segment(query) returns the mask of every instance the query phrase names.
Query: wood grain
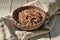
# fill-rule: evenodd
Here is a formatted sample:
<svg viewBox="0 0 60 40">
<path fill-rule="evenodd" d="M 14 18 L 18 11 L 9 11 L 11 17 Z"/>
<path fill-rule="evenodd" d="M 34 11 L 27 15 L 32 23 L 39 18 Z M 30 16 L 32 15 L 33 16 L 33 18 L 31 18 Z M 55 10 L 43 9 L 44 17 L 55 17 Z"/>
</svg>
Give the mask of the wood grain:
<svg viewBox="0 0 60 40">
<path fill-rule="evenodd" d="M 27 0 L 13 0 L 12 4 L 11 13 L 16 9 L 20 7 L 24 4 L 27 3 Z"/>
<path fill-rule="evenodd" d="M 2 17 L 6 16 L 10 14 L 10 10 L 11 0 L 0 0 L 0 17 Z"/>
</svg>

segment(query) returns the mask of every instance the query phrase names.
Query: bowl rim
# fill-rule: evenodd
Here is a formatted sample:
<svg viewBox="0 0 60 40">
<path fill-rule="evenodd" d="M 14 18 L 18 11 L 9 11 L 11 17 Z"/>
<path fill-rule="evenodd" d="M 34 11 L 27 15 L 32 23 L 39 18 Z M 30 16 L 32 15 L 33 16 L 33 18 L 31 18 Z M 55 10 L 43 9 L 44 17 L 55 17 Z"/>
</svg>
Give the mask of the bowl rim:
<svg viewBox="0 0 60 40">
<path fill-rule="evenodd" d="M 43 12 L 43 16 L 41 12 L 41 14 L 43 18 L 41 22 L 37 23 L 36 25 L 32 25 L 32 26 L 36 26 L 37 24 L 40 25 L 41 23 L 41 26 L 44 21 L 46 17 L 45 11 L 44 11 L 40 8 L 35 6 L 23 6 L 21 7 L 20 7 L 14 10 L 12 16 L 15 21 L 19 24 L 20 24 L 15 18 L 15 14 L 18 12 L 21 12 L 18 10 L 22 9 L 23 10 L 22 8 L 24 8 L 28 9 L 26 8 L 29 7 L 37 8 L 37 9 L 42 11 Z M 16 14 L 18 15 L 20 13 Z M 26 9 L 24 9 L 24 10 L 25 10 Z"/>
</svg>

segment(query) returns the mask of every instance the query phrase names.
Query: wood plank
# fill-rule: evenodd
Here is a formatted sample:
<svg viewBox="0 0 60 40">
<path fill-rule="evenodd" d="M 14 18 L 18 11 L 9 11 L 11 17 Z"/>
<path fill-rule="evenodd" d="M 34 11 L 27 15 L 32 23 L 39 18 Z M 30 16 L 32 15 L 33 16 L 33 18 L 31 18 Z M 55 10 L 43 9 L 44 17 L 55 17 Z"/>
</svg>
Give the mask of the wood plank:
<svg viewBox="0 0 60 40">
<path fill-rule="evenodd" d="M 30 40 L 50 40 L 49 35 L 47 32 L 46 34 L 40 35 L 34 37 L 29 39 Z"/>
<path fill-rule="evenodd" d="M 27 0 L 27 2 L 30 2 L 35 0 Z"/>
<path fill-rule="evenodd" d="M 58 15 L 57 18 L 55 25 L 52 31 L 50 32 L 51 36 L 51 40 L 60 40 L 60 15 Z"/>
<path fill-rule="evenodd" d="M 0 0 L 0 17 L 2 17 L 6 16 L 10 14 L 10 10 L 11 0 Z"/>
<path fill-rule="evenodd" d="M 11 13 L 16 9 L 19 7 L 20 7 L 24 4 L 27 3 L 27 0 L 13 0 L 12 6 Z"/>
</svg>

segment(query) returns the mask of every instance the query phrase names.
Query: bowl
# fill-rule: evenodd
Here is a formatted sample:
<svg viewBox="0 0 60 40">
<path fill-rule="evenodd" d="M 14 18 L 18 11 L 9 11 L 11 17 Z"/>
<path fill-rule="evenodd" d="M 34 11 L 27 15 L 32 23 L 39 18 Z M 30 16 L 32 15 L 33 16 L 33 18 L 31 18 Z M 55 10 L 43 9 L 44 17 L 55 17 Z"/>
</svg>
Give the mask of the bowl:
<svg viewBox="0 0 60 40">
<path fill-rule="evenodd" d="M 44 23 L 45 19 L 46 16 L 44 11 L 41 9 L 37 7 L 33 6 L 22 6 L 24 7 L 20 7 L 13 11 L 13 15 L 12 15 L 15 22 L 16 27 L 20 29 L 21 30 L 26 30 L 30 31 L 31 30 L 35 30 L 41 27 L 42 27 L 43 23 Z M 35 8 L 39 10 L 39 11 L 43 13 L 40 13 L 42 17 L 41 23 L 40 21 L 38 24 L 30 26 L 25 25 L 21 25 L 17 19 L 18 19 L 19 12 L 21 12 L 23 10 L 30 9 L 31 8 Z"/>
</svg>

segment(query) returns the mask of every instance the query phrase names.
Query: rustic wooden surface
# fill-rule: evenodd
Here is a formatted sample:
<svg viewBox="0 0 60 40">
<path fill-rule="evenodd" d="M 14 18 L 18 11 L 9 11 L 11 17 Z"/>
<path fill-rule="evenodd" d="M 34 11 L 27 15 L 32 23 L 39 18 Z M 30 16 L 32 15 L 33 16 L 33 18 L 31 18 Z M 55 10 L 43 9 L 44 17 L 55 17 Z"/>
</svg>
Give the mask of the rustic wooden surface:
<svg viewBox="0 0 60 40">
<path fill-rule="evenodd" d="M 0 17 L 3 17 L 7 15 L 5 14 L 9 15 L 10 12 L 11 0 L 0 0 Z"/>
<path fill-rule="evenodd" d="M 0 0 L 0 17 L 2 17 L 12 14 L 13 11 L 17 8 L 24 4 L 29 2 L 33 0 Z M 37 36 L 29 39 L 30 40 L 60 40 L 60 30 L 59 32 L 60 28 L 60 16 L 58 16 L 57 19 L 56 23 L 53 30 L 49 33 L 42 35 Z M 4 40 L 2 39 L 1 38 L 1 37 L 0 35 L 0 38 L 1 40 Z M 51 1 L 52 1 L 53 0 L 51 0 Z"/>
</svg>

